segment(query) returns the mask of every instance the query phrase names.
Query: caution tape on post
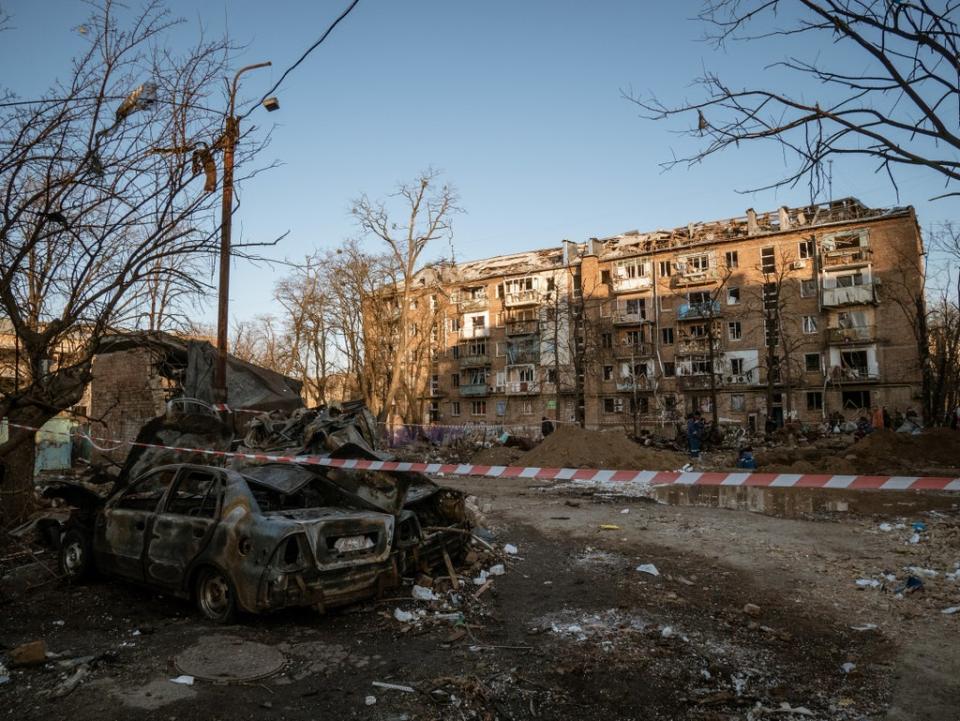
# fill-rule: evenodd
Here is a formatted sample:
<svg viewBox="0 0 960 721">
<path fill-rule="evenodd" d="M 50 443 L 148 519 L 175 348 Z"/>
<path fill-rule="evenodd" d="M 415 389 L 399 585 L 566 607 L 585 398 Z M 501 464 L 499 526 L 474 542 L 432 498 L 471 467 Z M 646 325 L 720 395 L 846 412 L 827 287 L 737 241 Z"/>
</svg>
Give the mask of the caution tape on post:
<svg viewBox="0 0 960 721">
<path fill-rule="evenodd" d="M 724 472 L 706 471 L 663 471 L 507 466 L 472 464 L 454 464 L 333 458 L 317 455 L 296 455 L 244 452 L 170 446 L 85 435 L 92 440 L 125 444 L 131 446 L 221 458 L 236 458 L 268 463 L 284 463 L 369 471 L 410 472 L 438 475 L 515 479 L 578 481 L 600 483 L 630 483 L 646 485 L 706 486 L 904 491 L 911 490 L 960 492 L 960 477 L 942 477 Z M 32 431 L 40 429 L 9 422 L 9 427 Z M 44 431 L 66 435 L 72 435 L 64 431 Z"/>
</svg>

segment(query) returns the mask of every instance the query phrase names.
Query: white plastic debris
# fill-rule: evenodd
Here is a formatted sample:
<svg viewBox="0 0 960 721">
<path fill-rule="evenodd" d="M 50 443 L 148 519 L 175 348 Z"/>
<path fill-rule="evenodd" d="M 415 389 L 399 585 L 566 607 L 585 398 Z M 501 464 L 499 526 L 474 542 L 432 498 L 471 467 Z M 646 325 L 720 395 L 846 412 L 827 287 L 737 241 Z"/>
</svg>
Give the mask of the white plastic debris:
<svg viewBox="0 0 960 721">
<path fill-rule="evenodd" d="M 932 569 L 928 569 L 916 566 L 908 566 L 906 570 L 907 570 L 918 576 L 930 577 L 934 577 L 938 576 L 938 572 Z"/>
<path fill-rule="evenodd" d="M 491 566 L 488 572 L 488 576 L 498 576 L 506 574 L 505 566 L 502 564 L 496 564 Z"/>
<path fill-rule="evenodd" d="M 412 589 L 412 597 L 415 599 L 425 601 L 433 601 L 439 599 L 432 589 L 418 585 L 414 585 Z"/>
<path fill-rule="evenodd" d="M 673 629 L 669 626 L 665 626 L 661 631 L 661 638 L 669 638 L 673 636 Z"/>
<path fill-rule="evenodd" d="M 504 545 L 503 551 L 510 555 L 516 555 L 518 552 L 518 547 L 510 543 Z"/>
<path fill-rule="evenodd" d="M 415 689 L 411 686 L 375 681 L 371 684 L 376 687 L 391 690 L 395 690 L 407 693 L 415 693 Z"/>
<path fill-rule="evenodd" d="M 910 544 L 917 544 L 919 543 L 921 539 L 920 534 L 915 532 L 910 538 L 909 541 Z"/>
<path fill-rule="evenodd" d="M 60 627 L 62 627 L 65 625 L 65 621 L 61 620 L 53 620 L 52 625 Z"/>
<path fill-rule="evenodd" d="M 189 675 L 181 675 L 177 677 L 170 679 L 171 682 L 176 684 L 192 686 L 195 680 L 193 676 Z"/>
<path fill-rule="evenodd" d="M 636 566 L 636 571 L 654 576 L 659 576 L 660 574 L 658 570 L 654 564 L 643 564 L 637 567 Z"/>
<path fill-rule="evenodd" d="M 846 674 L 850 673 L 856 669 L 856 664 L 849 662 L 845 662 L 841 667 L 842 671 Z"/>
<path fill-rule="evenodd" d="M 629 508 L 625 508 L 620 511 L 621 514 L 625 515 L 630 513 L 630 509 Z"/>
<path fill-rule="evenodd" d="M 960 610 L 960 606 L 953 606 L 942 610 L 941 613 L 947 615 L 951 615 L 956 613 Z"/>
<path fill-rule="evenodd" d="M 881 585 L 880 581 L 873 579 L 858 579 L 855 584 L 860 587 L 878 587 Z"/>
<path fill-rule="evenodd" d="M 875 624 L 871 623 L 865 623 L 855 626 L 851 626 L 851 629 L 859 632 L 863 632 L 877 629 L 879 627 Z"/>
<path fill-rule="evenodd" d="M 396 620 L 402 623 L 412 623 L 415 619 L 415 615 L 412 613 L 404 610 L 400 608 L 396 608 L 393 615 Z"/>
<path fill-rule="evenodd" d="M 893 530 L 893 525 L 884 521 L 883 523 L 879 524 L 879 530 L 883 532 L 889 532 Z"/>
<path fill-rule="evenodd" d="M 473 579 L 473 583 L 478 586 L 483 585 L 487 580 L 489 573 L 485 570 L 481 570 L 478 576 Z"/>
<path fill-rule="evenodd" d="M 365 698 L 365 705 L 370 706 L 374 705 L 377 703 L 377 699 L 375 696 L 371 695 L 367 695 Z"/>
</svg>

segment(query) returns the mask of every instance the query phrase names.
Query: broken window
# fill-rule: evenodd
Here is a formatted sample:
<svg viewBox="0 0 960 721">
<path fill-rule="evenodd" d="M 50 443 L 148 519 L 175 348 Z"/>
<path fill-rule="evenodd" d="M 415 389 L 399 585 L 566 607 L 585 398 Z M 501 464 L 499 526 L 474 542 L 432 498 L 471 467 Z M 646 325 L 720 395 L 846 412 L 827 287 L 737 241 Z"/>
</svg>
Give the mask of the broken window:
<svg viewBox="0 0 960 721">
<path fill-rule="evenodd" d="M 816 294 L 816 279 L 805 279 L 800 281 L 800 296 L 805 298 L 814 297 Z"/>
<path fill-rule="evenodd" d="M 822 391 L 808 391 L 806 394 L 806 404 L 807 410 L 821 410 L 823 407 L 823 395 Z"/>
<path fill-rule="evenodd" d="M 866 377 L 869 375 L 867 350 L 857 350 L 855 351 L 841 351 L 840 357 L 841 361 L 841 368 L 846 376 L 851 377 Z"/>
<path fill-rule="evenodd" d="M 610 284 L 611 280 L 610 271 L 608 270 L 600 270 L 600 282 L 603 284 Z"/>
<path fill-rule="evenodd" d="M 685 260 L 685 273 L 690 274 L 695 274 L 705 272 L 709 269 L 709 254 L 697 254 L 699 255 L 688 256 Z"/>
<path fill-rule="evenodd" d="M 669 362 L 663 362 L 663 373 L 665 377 L 675 377 L 675 363 L 671 361 Z"/>
<path fill-rule="evenodd" d="M 608 397 L 603 399 L 603 409 L 605 414 L 609 414 L 622 413 L 624 405 L 622 398 L 612 398 Z"/>
<path fill-rule="evenodd" d="M 736 305 L 740 303 L 741 296 L 740 287 L 728 287 L 726 292 L 727 300 L 727 305 Z"/>
<path fill-rule="evenodd" d="M 204 518 L 215 518 L 220 498 L 218 476 L 208 472 L 193 470 L 186 470 L 167 501 L 167 512 L 175 514 Z"/>
<path fill-rule="evenodd" d="M 659 273 L 661 277 L 670 277 L 672 273 L 672 267 L 670 261 L 659 261 Z"/>
<path fill-rule="evenodd" d="M 624 300 L 624 311 L 626 315 L 635 316 L 639 316 L 640 319 L 646 319 L 645 299 L 641 298 Z"/>
<path fill-rule="evenodd" d="M 761 269 L 763 273 L 775 273 L 776 271 L 775 247 L 767 247 L 761 249 Z"/>
<path fill-rule="evenodd" d="M 730 358 L 731 373 L 738 376 L 744 374 L 744 358 Z"/>
<path fill-rule="evenodd" d="M 693 324 L 689 326 L 688 331 L 690 336 L 694 338 L 702 338 L 706 337 L 708 333 L 706 324 Z"/>
<path fill-rule="evenodd" d="M 730 397 L 730 407 L 731 411 L 741 411 L 745 410 L 745 396 L 742 394 L 732 394 Z"/>
<path fill-rule="evenodd" d="M 634 330 L 625 332 L 624 344 L 635 348 L 640 346 L 644 340 L 642 330 Z"/>
<path fill-rule="evenodd" d="M 661 328 L 661 340 L 664 345 L 670 345 L 674 343 L 674 329 L 671 327 Z"/>
<path fill-rule="evenodd" d="M 725 259 L 726 265 L 728 269 L 733 269 L 738 268 L 739 264 L 738 251 L 727 251 L 725 254 Z"/>
<path fill-rule="evenodd" d="M 613 379 L 613 365 L 604 365 L 603 368 L 603 380 L 608 381 Z"/>
<path fill-rule="evenodd" d="M 116 505 L 117 508 L 148 511 L 155 511 L 161 498 L 173 480 L 177 469 L 164 469 L 156 471 L 145 476 L 134 485 L 124 494 Z"/>
<path fill-rule="evenodd" d="M 521 405 L 521 415 L 534 415 L 534 406 L 533 401 L 528 400 L 524 400 Z"/>
<path fill-rule="evenodd" d="M 841 401 L 844 410 L 857 410 L 857 411 L 869 409 L 871 406 L 870 392 L 866 390 L 843 390 L 841 396 Z"/>
<path fill-rule="evenodd" d="M 860 272 L 834 276 L 836 285 L 839 288 L 860 286 L 864 285 L 864 275 Z"/>
<path fill-rule="evenodd" d="M 821 358 L 820 353 L 804 353 L 805 369 L 808 372 L 819 372 L 821 369 Z"/>
<path fill-rule="evenodd" d="M 803 332 L 806 334 L 814 334 L 818 332 L 817 317 L 810 315 L 805 315 L 802 319 Z"/>
<path fill-rule="evenodd" d="M 810 239 L 798 242 L 798 255 L 800 259 L 811 259 L 814 257 L 815 247 L 814 240 Z"/>
<path fill-rule="evenodd" d="M 486 416 L 486 400 L 475 400 L 471 402 L 471 414 L 474 416 Z"/>
<path fill-rule="evenodd" d="M 612 348 L 613 344 L 613 337 L 611 333 L 601 333 L 601 348 Z"/>
<path fill-rule="evenodd" d="M 740 321 L 732 321 L 728 323 L 728 336 L 730 340 L 740 340 L 742 337 L 742 329 Z"/>
</svg>

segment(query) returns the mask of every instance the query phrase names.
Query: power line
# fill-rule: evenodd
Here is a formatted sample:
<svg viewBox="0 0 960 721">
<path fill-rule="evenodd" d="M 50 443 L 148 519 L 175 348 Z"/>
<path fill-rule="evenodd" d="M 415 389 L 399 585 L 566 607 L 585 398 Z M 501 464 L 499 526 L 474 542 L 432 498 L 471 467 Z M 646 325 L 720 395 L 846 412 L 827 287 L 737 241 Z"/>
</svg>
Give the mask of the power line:
<svg viewBox="0 0 960 721">
<path fill-rule="evenodd" d="M 258 105 L 262 104 L 264 100 L 272 95 L 279 87 L 287 76 L 304 61 L 309 54 L 321 44 L 322 44 L 334 29 L 354 8 L 358 4 L 359 0 L 353 0 L 350 4 L 336 19 L 327 29 L 319 39 L 305 51 L 295 63 L 285 70 L 277 82 L 266 92 L 258 103 L 246 111 L 239 119 L 244 120 Z"/>
</svg>

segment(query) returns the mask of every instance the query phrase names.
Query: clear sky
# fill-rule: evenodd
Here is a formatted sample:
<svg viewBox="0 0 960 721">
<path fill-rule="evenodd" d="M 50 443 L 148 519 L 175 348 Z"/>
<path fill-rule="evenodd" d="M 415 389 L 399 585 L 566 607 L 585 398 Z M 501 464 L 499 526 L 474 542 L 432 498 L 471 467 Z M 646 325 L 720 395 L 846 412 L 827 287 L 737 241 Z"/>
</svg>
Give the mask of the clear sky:
<svg viewBox="0 0 960 721">
<path fill-rule="evenodd" d="M 691 151 L 694 141 L 676 134 L 677 126 L 643 120 L 620 92 L 628 88 L 674 101 L 698 96 L 690 81 L 708 66 L 738 85 L 768 77 L 772 83 L 785 81 L 782 72 L 763 68 L 783 55 L 783 44 L 738 45 L 722 53 L 702 41 L 697 1 L 583 0 L 362 0 L 355 10 L 279 89 L 280 112 L 255 111 L 248 121 L 273 129 L 273 141 L 263 158 L 283 163 L 242 187 L 242 206 L 235 223 L 246 241 L 265 240 L 290 231 L 274 255 L 298 260 L 316 248 L 331 248 L 357 232 L 349 213 L 350 201 L 362 192 L 378 198 L 430 165 L 458 188 L 465 213 L 454 221 L 456 258 L 472 259 L 638 229 L 648 230 L 741 215 L 747 207 L 766 210 L 810 201 L 806 187 L 744 195 L 736 192 L 777 179 L 784 161 L 773 145 L 728 152 L 693 168 L 662 172 L 658 163 Z M 172 11 L 190 22 L 185 31 L 228 32 L 245 47 L 235 66 L 271 59 L 274 67 L 244 76 L 242 95 L 258 98 L 346 6 L 347 0 L 288 1 L 284 0 L 170 0 Z M 80 0 L 0 0 L 13 21 L 0 46 L 3 84 L 30 98 L 69 69 L 69 58 L 82 40 L 75 29 L 89 10 Z M 839 160 L 833 164 L 833 197 L 855 195 L 869 205 L 914 204 L 924 227 L 958 217 L 958 200 L 927 202 L 943 190 L 938 178 L 915 171 L 901 174 L 899 202 L 887 179 L 866 162 Z M 238 263 L 233 270 L 232 313 L 241 318 L 270 311 L 273 283 L 284 271 Z M 800 51 L 834 53 L 847 63 L 843 49 L 798 47 Z M 818 90 L 791 82 L 791 86 L 811 96 Z"/>
</svg>

